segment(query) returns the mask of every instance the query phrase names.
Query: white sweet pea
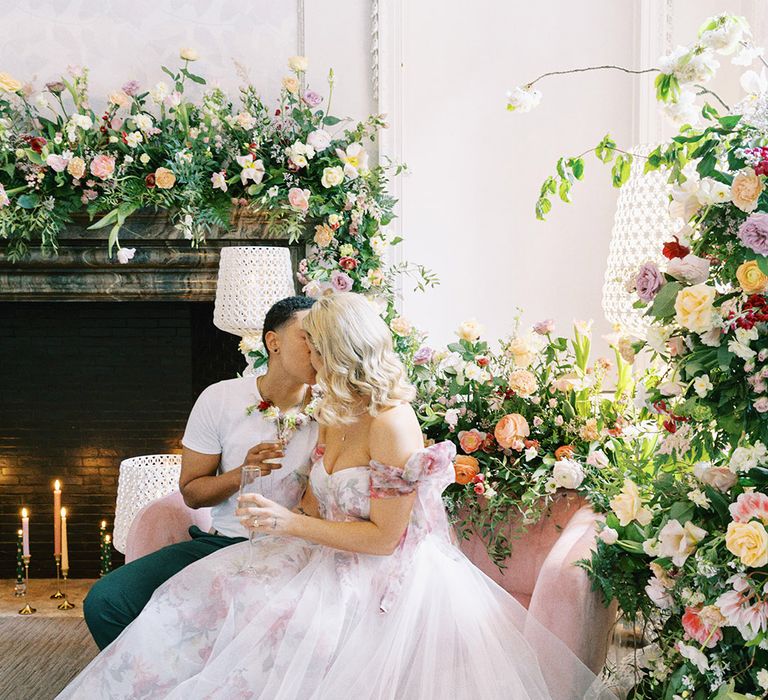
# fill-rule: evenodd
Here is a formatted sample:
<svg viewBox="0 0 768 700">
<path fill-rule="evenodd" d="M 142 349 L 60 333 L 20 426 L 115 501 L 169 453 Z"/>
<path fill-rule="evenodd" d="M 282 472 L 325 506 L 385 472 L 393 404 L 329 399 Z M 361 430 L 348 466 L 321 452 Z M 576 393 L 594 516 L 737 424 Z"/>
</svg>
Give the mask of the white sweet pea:
<svg viewBox="0 0 768 700">
<path fill-rule="evenodd" d="M 692 662 L 698 669 L 701 674 L 704 674 L 709 668 L 709 663 L 707 658 L 704 653 L 694 646 L 685 644 L 682 642 L 678 642 L 676 646 L 681 655 Z"/>
<path fill-rule="evenodd" d="M 540 104 L 542 97 L 541 92 L 530 87 L 526 86 L 519 86 L 507 92 L 507 110 L 512 111 L 516 111 L 524 113 L 529 112 Z"/>
<path fill-rule="evenodd" d="M 699 397 L 704 398 L 714 387 L 708 374 L 704 374 L 696 378 L 693 383 L 694 390 Z"/>
<path fill-rule="evenodd" d="M 136 250 L 135 248 L 120 248 L 117 253 L 118 261 L 122 264 L 127 264 L 134 257 Z"/>
</svg>

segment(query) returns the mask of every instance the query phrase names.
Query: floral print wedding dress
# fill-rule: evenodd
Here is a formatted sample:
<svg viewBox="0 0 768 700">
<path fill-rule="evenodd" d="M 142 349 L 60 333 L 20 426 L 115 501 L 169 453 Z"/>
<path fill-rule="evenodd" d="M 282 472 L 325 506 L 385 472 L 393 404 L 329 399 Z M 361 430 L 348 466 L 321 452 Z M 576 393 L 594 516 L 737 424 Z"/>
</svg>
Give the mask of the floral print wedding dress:
<svg viewBox="0 0 768 700">
<path fill-rule="evenodd" d="M 159 587 L 140 616 L 61 693 L 58 698 L 226 700 L 386 700 L 496 700 L 607 698 L 613 697 L 556 637 L 537 624 L 519 603 L 472 565 L 454 544 L 440 494 L 454 478 L 454 446 L 447 441 L 416 452 L 401 471 L 376 462 L 327 474 L 320 447 L 315 452 L 308 477 L 323 518 L 338 521 L 367 520 L 371 498 L 387 498 L 417 491 L 410 523 L 394 554 L 385 556 L 350 553 L 287 536 L 259 535 L 252 546 L 248 541 L 227 547 L 187 567 Z M 256 576 L 240 573 L 250 546 L 255 547 Z"/>
</svg>

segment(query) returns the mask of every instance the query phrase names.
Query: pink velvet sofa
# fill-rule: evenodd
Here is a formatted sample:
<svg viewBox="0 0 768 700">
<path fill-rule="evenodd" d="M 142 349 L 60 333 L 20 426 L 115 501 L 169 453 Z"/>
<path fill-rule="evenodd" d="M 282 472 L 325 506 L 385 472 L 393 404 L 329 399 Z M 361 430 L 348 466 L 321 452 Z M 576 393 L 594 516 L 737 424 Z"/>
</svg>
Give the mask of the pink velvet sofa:
<svg viewBox="0 0 768 700">
<path fill-rule="evenodd" d="M 560 638 L 593 672 L 598 673 L 604 664 L 616 615 L 615 604 L 607 608 L 602 604 L 599 594 L 592 591 L 586 572 L 573 563 L 588 556 L 595 542 L 597 516 L 585 501 L 573 493 L 559 493 L 549 512 L 536 525 L 528 527 L 520 538 L 514 540 L 511 558 L 503 572 L 491 561 L 481 540 L 476 537 L 461 543 L 461 548 L 471 561 L 518 600 L 546 627 Z M 169 544 L 189 539 L 187 528 L 194 524 L 206 532 L 210 527 L 210 509 L 192 510 L 184 502 L 179 491 L 146 505 L 136 516 L 127 536 L 126 563 Z"/>
</svg>

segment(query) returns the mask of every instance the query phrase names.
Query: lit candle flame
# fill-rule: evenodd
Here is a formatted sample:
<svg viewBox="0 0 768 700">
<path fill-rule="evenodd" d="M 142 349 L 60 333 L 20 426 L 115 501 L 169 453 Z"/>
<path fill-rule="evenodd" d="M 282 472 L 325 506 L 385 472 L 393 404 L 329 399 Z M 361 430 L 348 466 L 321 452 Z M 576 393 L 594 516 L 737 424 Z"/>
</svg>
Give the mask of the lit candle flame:
<svg viewBox="0 0 768 700">
<path fill-rule="evenodd" d="M 111 537 L 108 533 L 106 536 L 105 534 L 105 540 L 107 543 L 111 542 Z"/>
<path fill-rule="evenodd" d="M 61 486 L 60 485 L 60 481 L 58 480 L 56 480 L 54 486 L 54 490 L 56 491 L 60 491 Z"/>
<path fill-rule="evenodd" d="M 22 508 L 21 514 L 22 516 L 22 518 L 26 518 L 29 516 L 27 508 Z"/>
<path fill-rule="evenodd" d="M 18 530 L 18 535 L 21 536 L 23 535 L 23 530 L 19 529 L 21 530 Z"/>
<path fill-rule="evenodd" d="M 62 518 L 66 518 L 67 516 L 67 509 L 62 507 L 60 513 Z"/>
<path fill-rule="evenodd" d="M 106 528 L 107 524 L 105 520 L 104 519 L 101 523 L 101 527 L 104 528 Z"/>
</svg>

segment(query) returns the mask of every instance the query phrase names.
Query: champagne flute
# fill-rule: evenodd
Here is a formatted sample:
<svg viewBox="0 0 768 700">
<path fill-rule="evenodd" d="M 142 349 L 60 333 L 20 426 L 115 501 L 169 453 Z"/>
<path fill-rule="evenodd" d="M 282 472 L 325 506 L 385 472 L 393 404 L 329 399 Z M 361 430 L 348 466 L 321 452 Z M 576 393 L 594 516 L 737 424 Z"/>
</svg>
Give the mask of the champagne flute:
<svg viewBox="0 0 768 700">
<path fill-rule="evenodd" d="M 263 491 L 262 472 L 260 467 L 252 465 L 241 466 L 241 479 L 239 493 L 239 497 L 248 494 L 256 493 L 264 495 Z M 240 573 L 246 575 L 254 575 L 258 572 L 255 567 L 254 559 L 255 537 L 256 533 L 253 529 L 249 529 L 249 545 L 248 549 L 247 562 Z"/>
</svg>

